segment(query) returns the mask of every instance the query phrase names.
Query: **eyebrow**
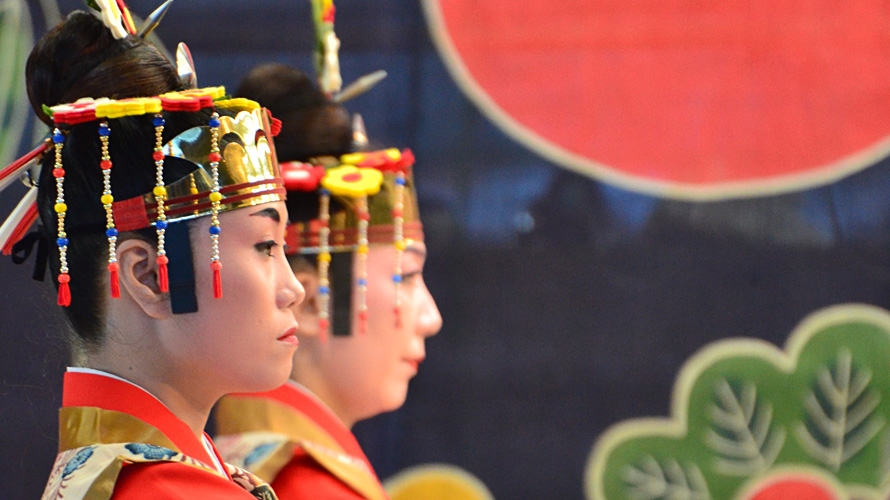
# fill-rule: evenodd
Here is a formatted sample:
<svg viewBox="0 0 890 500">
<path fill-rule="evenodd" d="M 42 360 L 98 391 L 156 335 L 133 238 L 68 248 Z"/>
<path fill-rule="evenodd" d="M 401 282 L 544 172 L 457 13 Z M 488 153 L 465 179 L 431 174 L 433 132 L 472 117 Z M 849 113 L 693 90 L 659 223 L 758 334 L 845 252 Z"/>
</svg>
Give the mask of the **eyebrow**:
<svg viewBox="0 0 890 500">
<path fill-rule="evenodd" d="M 270 218 L 276 222 L 281 222 L 281 216 L 278 210 L 274 208 L 265 208 L 265 209 L 249 215 L 252 216 L 257 216 L 266 217 Z"/>
<path fill-rule="evenodd" d="M 420 257 L 425 259 L 427 257 L 427 253 L 425 250 L 418 247 L 411 245 L 413 246 L 410 246 L 406 247 L 404 251 L 407 252 L 413 253 Z"/>
</svg>

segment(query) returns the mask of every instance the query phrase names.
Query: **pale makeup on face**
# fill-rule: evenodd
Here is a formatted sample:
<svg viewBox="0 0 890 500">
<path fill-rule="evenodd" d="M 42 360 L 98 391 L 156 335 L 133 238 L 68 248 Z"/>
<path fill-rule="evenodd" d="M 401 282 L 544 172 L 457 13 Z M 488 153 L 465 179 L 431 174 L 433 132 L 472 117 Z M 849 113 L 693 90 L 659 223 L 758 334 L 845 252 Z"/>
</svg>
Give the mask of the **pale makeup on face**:
<svg viewBox="0 0 890 500">
<path fill-rule="evenodd" d="M 208 233 L 209 217 L 201 221 L 192 238 L 195 258 L 198 313 L 173 316 L 183 334 L 173 340 L 169 349 L 182 359 L 182 364 L 215 374 L 214 385 L 218 385 L 227 392 L 255 392 L 273 389 L 285 381 L 291 369 L 292 357 L 296 349 L 295 335 L 297 324 L 289 309 L 303 300 L 305 292 L 292 273 L 284 254 L 284 235 L 287 212 L 283 202 L 275 202 L 227 212 L 220 215 L 221 234 L 219 240 L 223 297 L 213 298 L 212 273 L 209 268 L 210 244 Z M 201 255 L 207 256 L 206 265 L 201 265 Z"/>
<path fill-rule="evenodd" d="M 310 387 L 349 426 L 359 420 L 399 408 L 405 401 L 409 382 L 415 375 L 426 355 L 425 340 L 438 332 L 442 325 L 441 315 L 423 279 L 422 273 L 426 257 L 426 247 L 422 241 L 412 241 L 405 250 L 402 261 L 402 283 L 399 291 L 401 298 L 401 323 L 397 325 L 394 309 L 396 288 L 393 283 L 392 274 L 396 251 L 391 245 L 372 246 L 369 251 L 367 264 L 368 284 L 366 298 L 368 309 L 367 332 L 360 332 L 357 310 L 353 310 L 352 333 L 349 337 L 330 337 L 328 344 L 313 343 L 311 348 L 319 351 L 312 357 L 319 374 L 314 379 L 324 387 Z M 354 290 L 353 305 L 358 302 Z"/>
</svg>

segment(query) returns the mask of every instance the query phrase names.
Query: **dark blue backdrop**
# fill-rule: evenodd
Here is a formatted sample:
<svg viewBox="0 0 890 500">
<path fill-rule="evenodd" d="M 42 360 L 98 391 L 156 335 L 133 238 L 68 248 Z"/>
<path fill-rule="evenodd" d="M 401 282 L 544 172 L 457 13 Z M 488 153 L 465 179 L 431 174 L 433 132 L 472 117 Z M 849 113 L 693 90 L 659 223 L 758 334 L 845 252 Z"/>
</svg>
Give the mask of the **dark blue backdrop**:
<svg viewBox="0 0 890 500">
<path fill-rule="evenodd" d="M 561 169 L 524 150 L 489 123 L 456 89 L 430 41 L 419 5 L 415 0 L 337 1 L 337 24 L 345 82 L 379 68 L 391 75 L 381 87 L 349 104 L 352 111 L 363 113 L 371 135 L 386 144 L 413 148 L 418 158 L 416 176 L 430 253 L 425 277 L 446 321 L 442 332 L 428 342 L 428 356 L 402 410 L 357 425 L 357 432 L 382 478 L 415 463 L 444 462 L 458 465 L 481 477 L 498 499 L 582 499 L 582 469 L 595 438 L 612 423 L 635 416 L 667 414 L 672 380 L 684 360 L 707 341 L 732 336 L 756 336 L 780 344 L 804 315 L 826 305 L 854 301 L 888 306 L 890 278 L 888 243 L 890 165 L 885 161 L 836 184 L 799 193 L 755 199 L 708 203 L 669 201 L 624 191 Z M 5 498 L 38 498 L 55 455 L 56 419 L 65 354 L 59 332 L 59 314 L 47 285 L 30 282 L 30 266 L 17 267 L 1 259 L 0 343 L 0 493 Z M 309 3 L 279 0 L 253 2 L 178 0 L 157 33 L 172 47 L 185 40 L 195 56 L 200 83 L 235 87 L 242 73 L 257 62 L 275 60 L 311 71 Z M 155 1 L 129 0 L 132 11 L 143 15 L 155 8 Z M 36 3 L 30 0 L 38 33 L 45 31 Z M 62 13 L 79 6 L 77 0 L 60 1 Z M 5 197 L 0 203 L 4 216 L 15 201 Z"/>
</svg>

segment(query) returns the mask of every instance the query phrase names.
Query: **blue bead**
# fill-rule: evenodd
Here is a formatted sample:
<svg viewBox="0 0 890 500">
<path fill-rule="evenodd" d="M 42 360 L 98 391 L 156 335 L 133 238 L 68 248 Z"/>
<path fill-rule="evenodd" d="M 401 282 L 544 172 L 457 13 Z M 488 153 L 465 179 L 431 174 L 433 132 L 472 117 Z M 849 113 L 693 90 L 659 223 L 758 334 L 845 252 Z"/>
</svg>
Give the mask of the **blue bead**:
<svg viewBox="0 0 890 500">
<path fill-rule="evenodd" d="M 402 281 L 402 276 L 400 275 L 394 275 L 393 277 L 393 281 L 397 283 L 401 283 Z"/>
<path fill-rule="evenodd" d="M 320 286 L 319 288 L 319 292 L 322 294 L 328 294 L 330 291 L 329 287 L 325 286 Z"/>
<path fill-rule="evenodd" d="M 358 280 L 358 285 L 363 286 L 367 286 L 368 282 L 367 279 L 362 278 Z"/>
<path fill-rule="evenodd" d="M 63 247 L 68 245 L 69 241 L 67 238 L 58 238 L 57 240 L 57 244 L 59 247 Z"/>
<path fill-rule="evenodd" d="M 211 127 L 218 127 L 220 126 L 220 122 L 219 119 L 213 118 L 211 120 L 210 118 L 209 125 Z"/>
<path fill-rule="evenodd" d="M 157 116 L 153 119 L 153 125 L 156 127 L 164 126 L 165 124 L 165 120 L 163 117 Z"/>
<path fill-rule="evenodd" d="M 320 191 L 321 195 L 330 195 L 330 191 L 329 191 L 326 189 L 322 188 Z"/>
<path fill-rule="evenodd" d="M 60 134 L 54 134 L 53 137 L 53 142 L 56 144 L 61 144 L 65 142 L 65 137 L 63 134 L 59 133 Z"/>
<path fill-rule="evenodd" d="M 396 178 L 395 180 L 396 184 L 404 186 L 405 184 L 406 186 L 406 179 L 402 178 Z"/>
<path fill-rule="evenodd" d="M 110 228 L 106 230 L 106 236 L 110 238 L 111 237 L 115 237 L 118 235 L 118 231 L 114 228 Z"/>
<path fill-rule="evenodd" d="M 217 235 L 221 233 L 221 228 L 217 226 L 211 226 L 209 229 L 210 234 Z"/>
<path fill-rule="evenodd" d="M 108 136 L 110 133 L 110 129 L 105 125 L 100 125 L 99 130 L 99 135 L 102 136 Z"/>
<path fill-rule="evenodd" d="M 168 222 L 165 220 L 158 220 L 155 225 L 157 229 L 166 229 L 168 225 Z"/>
</svg>

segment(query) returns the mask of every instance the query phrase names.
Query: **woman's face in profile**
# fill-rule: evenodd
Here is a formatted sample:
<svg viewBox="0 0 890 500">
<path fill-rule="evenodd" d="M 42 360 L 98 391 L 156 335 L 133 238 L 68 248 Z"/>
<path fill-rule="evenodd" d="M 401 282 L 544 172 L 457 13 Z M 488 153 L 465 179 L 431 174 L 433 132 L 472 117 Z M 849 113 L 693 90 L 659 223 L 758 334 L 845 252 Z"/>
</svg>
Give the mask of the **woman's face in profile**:
<svg viewBox="0 0 890 500">
<path fill-rule="evenodd" d="M 191 232 L 199 312 L 173 316 L 172 321 L 178 321 L 179 337 L 171 340 L 170 353 L 183 359 L 179 365 L 196 371 L 194 380 L 207 380 L 201 373 L 214 373 L 215 380 L 228 392 L 255 392 L 273 389 L 286 381 L 291 370 L 293 355 L 297 347 L 293 336 L 298 326 L 289 308 L 303 300 L 305 292 L 294 276 L 284 255 L 284 235 L 287 212 L 283 202 L 275 202 L 225 212 L 219 215 L 221 231 L 219 243 L 223 297 L 213 299 L 213 278 L 210 266 L 211 248 L 209 234 L 210 217 L 201 218 Z"/>
<path fill-rule="evenodd" d="M 412 241 L 407 246 L 402 259 L 402 279 L 399 292 L 401 299 L 400 320 L 397 324 L 394 310 L 396 291 L 392 275 L 396 253 L 396 249 L 388 245 L 375 245 L 370 248 L 367 261 L 368 276 L 367 303 L 368 309 L 367 332 L 361 333 L 357 309 L 353 311 L 352 334 L 347 337 L 331 337 L 326 355 L 329 359 L 326 374 L 338 393 L 349 399 L 347 403 L 352 409 L 351 413 L 360 419 L 399 408 L 405 401 L 409 381 L 416 375 L 420 364 L 425 358 L 425 340 L 438 332 L 442 325 L 441 315 L 423 279 L 422 273 L 426 257 L 426 247 L 422 241 Z M 358 301 L 354 295 L 352 303 L 357 305 Z"/>
</svg>

